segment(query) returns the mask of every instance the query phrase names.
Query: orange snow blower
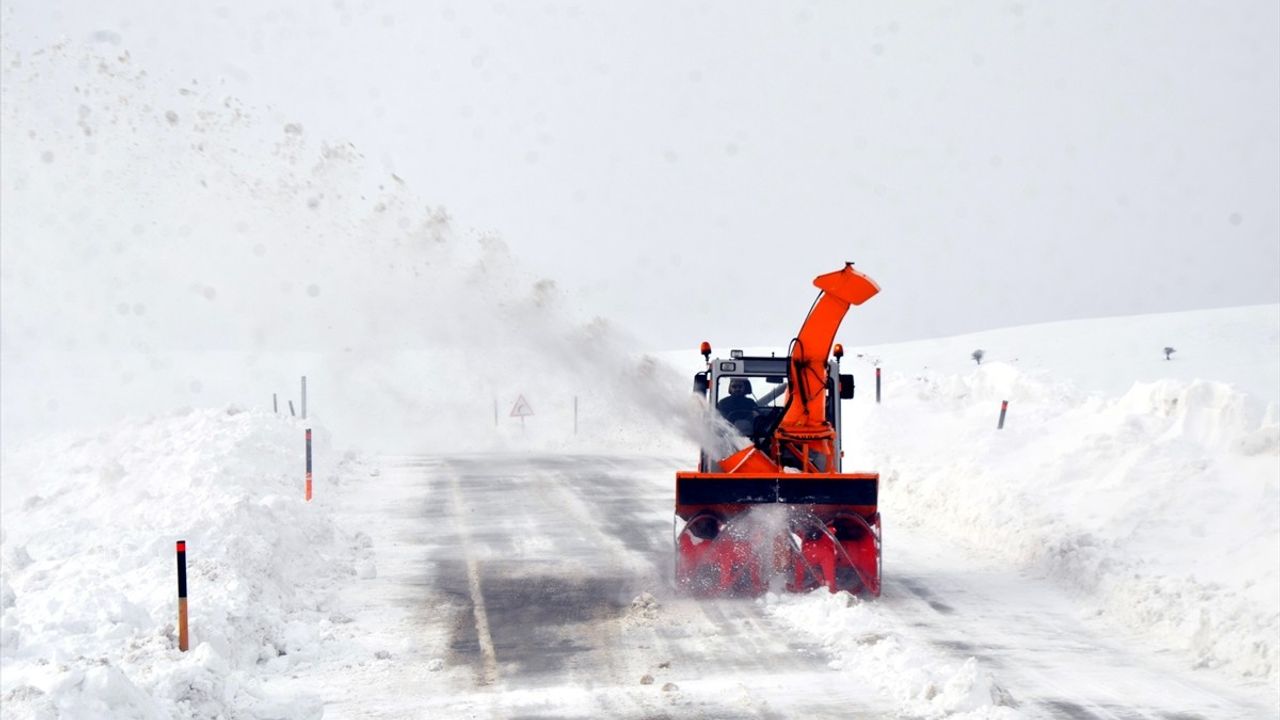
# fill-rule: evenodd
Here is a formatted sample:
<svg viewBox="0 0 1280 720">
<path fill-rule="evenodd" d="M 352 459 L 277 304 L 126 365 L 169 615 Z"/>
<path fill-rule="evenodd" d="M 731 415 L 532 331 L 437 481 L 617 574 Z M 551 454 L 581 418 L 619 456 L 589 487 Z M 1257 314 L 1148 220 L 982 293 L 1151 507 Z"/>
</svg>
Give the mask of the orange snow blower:
<svg viewBox="0 0 1280 720">
<path fill-rule="evenodd" d="M 694 376 L 694 392 L 714 404 L 713 421 L 720 430 L 718 443 L 727 447 L 702 449 L 698 471 L 676 473 L 676 581 L 681 588 L 698 595 L 757 595 L 771 588 L 776 577 L 790 592 L 822 587 L 876 597 L 880 594 L 881 526 L 877 507 L 879 474 L 841 472 L 841 400 L 854 397 L 854 376 L 838 372 L 843 350 L 837 343 L 830 361 L 835 334 L 850 305 L 860 305 L 880 291 L 876 283 L 847 264 L 843 269 L 817 277 L 813 282 L 821 291 L 785 358 L 749 356 L 732 349 L 729 359 L 712 358 L 710 344 L 701 343 L 708 369 Z"/>
</svg>

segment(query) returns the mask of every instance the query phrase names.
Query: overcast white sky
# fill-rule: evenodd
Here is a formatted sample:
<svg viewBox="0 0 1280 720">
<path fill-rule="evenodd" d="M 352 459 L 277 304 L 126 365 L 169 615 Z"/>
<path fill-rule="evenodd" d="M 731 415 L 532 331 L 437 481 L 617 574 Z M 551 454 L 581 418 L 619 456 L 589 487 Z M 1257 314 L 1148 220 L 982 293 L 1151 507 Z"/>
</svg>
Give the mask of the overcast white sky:
<svg viewBox="0 0 1280 720">
<path fill-rule="evenodd" d="M 852 314 L 841 339 L 859 345 L 1040 321 L 1280 301 L 1280 6 L 1274 3 L 844 3 L 269 2 L 201 3 L 3 2 L 5 47 L 28 52 L 65 37 L 128 53 L 154 77 L 219 86 L 279 124 L 301 122 L 310 137 L 351 140 L 378 172 L 395 172 L 432 205 L 446 206 L 459 225 L 499 234 L 531 272 L 555 278 L 586 314 L 611 317 L 654 348 L 786 344 L 815 295 L 809 279 L 851 260 L 882 284 L 883 294 Z"/>
</svg>

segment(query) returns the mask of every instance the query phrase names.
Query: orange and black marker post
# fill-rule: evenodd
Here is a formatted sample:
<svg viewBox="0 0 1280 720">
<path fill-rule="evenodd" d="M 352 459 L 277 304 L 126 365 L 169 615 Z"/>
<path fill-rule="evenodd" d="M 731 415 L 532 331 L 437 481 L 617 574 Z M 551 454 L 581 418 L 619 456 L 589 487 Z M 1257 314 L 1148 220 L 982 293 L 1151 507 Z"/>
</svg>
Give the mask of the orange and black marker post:
<svg viewBox="0 0 1280 720">
<path fill-rule="evenodd" d="M 308 428 L 305 432 L 306 444 L 306 466 L 305 489 L 305 499 L 309 502 L 312 498 L 312 430 Z"/>
<path fill-rule="evenodd" d="M 1002 404 L 998 424 L 998 429 L 1002 429 L 1004 425 L 1008 404 L 1008 400 L 1003 400 Z"/>
<path fill-rule="evenodd" d="M 178 645 L 180 651 L 187 651 L 189 647 L 187 592 L 186 552 L 186 542 L 181 540 L 176 543 L 178 581 Z"/>
</svg>

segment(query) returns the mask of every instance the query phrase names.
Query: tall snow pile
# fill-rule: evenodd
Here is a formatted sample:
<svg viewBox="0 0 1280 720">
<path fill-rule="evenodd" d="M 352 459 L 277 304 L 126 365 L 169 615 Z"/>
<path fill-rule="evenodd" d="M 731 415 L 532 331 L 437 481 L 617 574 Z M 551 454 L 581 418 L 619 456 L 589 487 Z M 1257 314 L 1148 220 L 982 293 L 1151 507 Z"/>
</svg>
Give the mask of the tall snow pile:
<svg viewBox="0 0 1280 720">
<path fill-rule="evenodd" d="M 5 716 L 14 718 L 319 717 L 320 703 L 309 697 L 274 697 L 261 689 L 261 678 L 298 669 L 337 647 L 348 626 L 325 610 L 331 592 L 369 562 L 368 537 L 336 528 L 326 494 L 359 471 L 355 459 L 324 459 L 323 488 L 311 504 L 303 500 L 304 436 L 301 424 L 274 415 L 228 408 L 185 411 L 119 425 L 97 434 L 40 440 L 6 452 L 4 459 L 0 649 Z M 191 651 L 178 651 L 175 540 L 187 542 Z M 325 448 L 327 433 L 316 430 L 317 445 Z"/>
<path fill-rule="evenodd" d="M 1192 666 L 1216 668 L 1236 677 L 1280 685 L 1280 401 L 1244 389 L 1268 388 L 1280 362 L 1276 306 L 1217 311 L 1229 315 L 1253 314 L 1252 332 L 1216 348 L 1224 362 L 1251 355 L 1255 363 L 1227 365 L 1234 384 L 1196 379 L 1139 381 L 1118 396 L 1084 391 L 1067 378 L 1009 360 L 948 369 L 938 350 L 953 343 L 877 348 L 863 358 L 918 370 L 885 372 L 884 403 L 856 402 L 847 406 L 846 451 L 856 466 L 874 468 L 882 474 L 882 512 L 886 520 L 886 554 L 891 558 L 894 527 L 906 525 L 975 549 L 1002 562 L 1049 576 L 1079 594 L 1087 611 L 1141 636 L 1158 648 L 1179 650 Z M 1169 367 L 1152 348 L 1149 357 L 1089 357 L 1106 344 L 1115 320 L 1092 321 L 1092 334 L 1071 337 L 1081 348 L 1076 357 L 1081 375 L 1132 377 Z M 1037 326 L 1021 328 L 1017 347 L 1032 348 L 1061 328 Z M 1185 314 L 1186 335 L 1194 335 L 1209 312 Z M 1010 406 L 1004 430 L 996 429 L 1000 406 L 1006 399 Z"/>
</svg>

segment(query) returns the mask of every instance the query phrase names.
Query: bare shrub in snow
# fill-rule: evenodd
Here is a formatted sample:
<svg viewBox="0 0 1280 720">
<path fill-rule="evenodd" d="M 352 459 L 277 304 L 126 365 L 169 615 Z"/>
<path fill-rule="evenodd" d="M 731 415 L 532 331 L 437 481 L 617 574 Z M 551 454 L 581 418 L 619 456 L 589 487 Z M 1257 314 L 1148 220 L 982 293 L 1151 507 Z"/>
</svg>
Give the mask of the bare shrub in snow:
<svg viewBox="0 0 1280 720">
<path fill-rule="evenodd" d="M 971 354 L 971 358 L 975 360 L 976 363 L 980 365 L 985 353 L 982 349 L 977 349 Z"/>
<path fill-rule="evenodd" d="M 1164 355 L 1165 353 L 1166 360 L 1170 360 L 1172 354 L 1177 351 L 1175 348 L 1167 346 L 1163 348 Z"/>
</svg>

